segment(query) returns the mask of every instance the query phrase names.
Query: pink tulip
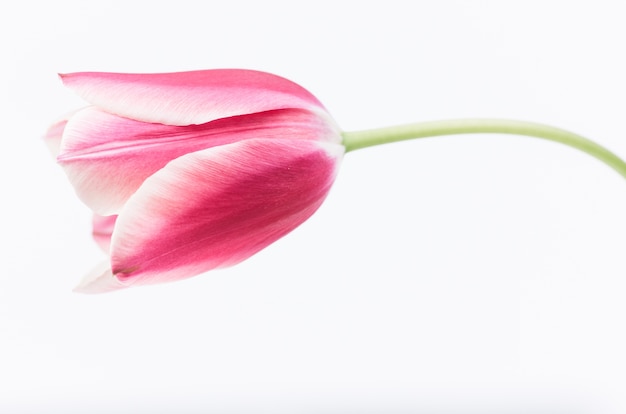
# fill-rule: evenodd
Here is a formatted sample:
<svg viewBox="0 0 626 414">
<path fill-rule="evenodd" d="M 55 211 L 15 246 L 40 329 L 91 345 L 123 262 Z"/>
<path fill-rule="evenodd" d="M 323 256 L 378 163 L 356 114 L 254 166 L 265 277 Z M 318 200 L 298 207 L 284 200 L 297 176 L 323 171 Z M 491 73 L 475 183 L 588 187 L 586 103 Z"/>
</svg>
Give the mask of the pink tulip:
<svg viewBox="0 0 626 414">
<path fill-rule="evenodd" d="M 319 101 L 307 91 L 294 83 L 274 75 L 250 70 L 207 70 L 165 74 L 75 73 L 61 76 L 64 83 L 92 104 L 53 125 L 46 136 L 80 198 L 94 211 L 94 239 L 111 256 L 106 265 L 90 274 L 76 290 L 87 292 L 101 292 L 138 285 L 174 281 L 241 262 L 296 228 L 316 211 L 330 190 L 344 152 L 340 130 Z"/>
<path fill-rule="evenodd" d="M 174 281 L 241 262 L 293 230 L 314 213 L 328 194 L 344 152 L 403 140 L 457 134 L 493 133 L 526 135 L 561 143 L 588 153 L 626 177 L 626 162 L 606 148 L 577 134 L 555 127 L 523 121 L 492 119 L 468 119 L 424 122 L 355 132 L 340 131 L 320 102 L 305 89 L 286 79 L 266 73 L 247 70 L 208 70 L 180 73 L 150 74 L 79 73 L 61 76 L 65 84 L 93 105 L 66 116 L 50 127 L 46 135 L 49 147 L 65 170 L 79 197 L 94 211 L 93 236 L 100 247 L 110 255 L 109 260 L 86 277 L 76 290 L 87 292 L 103 292 L 137 285 Z"/>
</svg>

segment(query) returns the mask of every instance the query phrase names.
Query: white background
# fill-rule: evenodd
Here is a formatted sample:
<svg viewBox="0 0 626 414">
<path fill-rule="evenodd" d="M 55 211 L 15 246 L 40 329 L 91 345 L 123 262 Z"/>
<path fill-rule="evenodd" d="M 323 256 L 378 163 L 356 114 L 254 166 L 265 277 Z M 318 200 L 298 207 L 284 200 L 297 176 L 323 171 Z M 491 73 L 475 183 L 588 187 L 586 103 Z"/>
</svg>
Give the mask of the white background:
<svg viewBox="0 0 626 414">
<path fill-rule="evenodd" d="M 225 67 L 260 69 L 290 78 L 316 94 L 346 131 L 421 121 L 463 117 L 504 117 L 548 123 L 583 134 L 626 157 L 626 4 L 622 1 L 287 1 L 3 2 L 0 8 L 0 115 L 2 120 L 0 270 L 0 412 L 21 413 L 455 413 L 615 413 L 626 411 L 626 181 L 608 167 L 578 151 L 538 139 L 492 135 L 434 138 L 367 149 L 347 154 L 334 189 L 321 209 L 300 228 L 241 265 L 177 283 L 94 296 L 72 293 L 72 288 L 103 256 L 90 238 L 90 213 L 79 201 L 40 139 L 50 121 L 84 103 L 58 81 L 56 73 L 79 71 L 155 72 Z"/>
</svg>

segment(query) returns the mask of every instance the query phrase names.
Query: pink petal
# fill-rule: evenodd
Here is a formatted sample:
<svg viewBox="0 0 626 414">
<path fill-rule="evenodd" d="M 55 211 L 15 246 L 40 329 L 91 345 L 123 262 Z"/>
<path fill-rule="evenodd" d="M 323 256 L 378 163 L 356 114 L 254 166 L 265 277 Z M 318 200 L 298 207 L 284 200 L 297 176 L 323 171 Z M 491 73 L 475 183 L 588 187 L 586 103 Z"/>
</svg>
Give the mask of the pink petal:
<svg viewBox="0 0 626 414">
<path fill-rule="evenodd" d="M 286 79 L 264 72 L 235 69 L 216 69 L 199 71 L 153 74 L 133 74 L 86 72 L 60 75 L 65 85 L 71 88 L 90 103 L 112 113 L 137 120 L 175 125 L 201 124 L 220 118 L 278 109 L 295 108 L 314 110 L 322 109 L 320 102 L 310 93 L 298 85 Z"/>
<path fill-rule="evenodd" d="M 76 111 L 67 114 L 55 121 L 47 130 L 44 136 L 44 140 L 51 154 L 56 158 L 58 155 L 60 150 L 63 133 L 67 123 L 69 119 L 73 116 Z"/>
<path fill-rule="evenodd" d="M 233 265 L 249 257 L 296 228 L 317 210 L 326 196 L 333 182 L 344 149 L 342 145 L 307 141 L 255 139 L 212 148 L 186 155 L 175 160 L 149 178 L 128 202 L 119 217 L 114 231 L 111 248 L 112 273 L 124 284 L 142 284 L 166 282 L 193 276 L 215 268 Z"/>
<path fill-rule="evenodd" d="M 108 253 L 110 248 L 111 237 L 115 224 L 117 217 L 116 215 L 108 216 L 102 216 L 95 214 L 94 215 L 92 220 L 93 230 L 92 234 L 94 239 L 100 248 L 106 253 Z"/>
<path fill-rule="evenodd" d="M 242 140 L 258 138 L 274 138 L 296 140 L 317 140 L 339 143 L 341 139 L 339 129 L 326 118 L 305 110 L 293 109 L 277 110 L 216 120 L 205 124 L 182 127 L 141 122 L 113 115 L 94 107 L 88 107 L 75 114 L 65 127 L 59 160 L 79 196 L 92 210 L 101 215 L 117 214 L 131 195 L 137 190 L 146 178 L 162 168 L 170 161 L 187 153 Z"/>
</svg>

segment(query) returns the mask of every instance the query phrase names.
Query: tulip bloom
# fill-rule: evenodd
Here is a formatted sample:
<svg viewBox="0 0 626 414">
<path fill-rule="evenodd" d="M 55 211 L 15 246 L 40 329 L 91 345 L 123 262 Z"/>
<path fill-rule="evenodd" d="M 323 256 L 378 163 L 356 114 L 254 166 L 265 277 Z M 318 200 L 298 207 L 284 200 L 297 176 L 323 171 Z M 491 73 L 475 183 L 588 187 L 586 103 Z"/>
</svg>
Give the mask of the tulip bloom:
<svg viewBox="0 0 626 414">
<path fill-rule="evenodd" d="M 510 133 L 539 137 L 568 145 L 591 154 L 626 176 L 626 163 L 605 148 L 576 134 L 550 126 L 518 121 L 483 119 L 428 122 L 366 131 L 342 132 L 320 102 L 309 92 L 289 80 L 259 71 L 223 69 L 163 74 L 75 73 L 61 76 L 64 84 L 75 91 L 91 105 L 68 115 L 50 127 L 46 136 L 48 144 L 67 174 L 79 197 L 94 212 L 93 235 L 99 246 L 109 254 L 109 260 L 90 274 L 76 290 L 86 292 L 103 292 L 132 286 L 177 280 L 241 262 L 299 226 L 319 208 L 329 191 L 345 152 L 390 142 L 443 135 L 474 133 Z"/>
<path fill-rule="evenodd" d="M 48 132 L 48 143 L 60 142 L 57 159 L 66 172 L 80 199 L 94 211 L 94 238 L 110 255 L 110 263 L 85 279 L 77 290 L 93 292 L 113 290 L 129 286 L 177 280 L 242 261 L 293 230 L 315 212 L 329 192 L 344 152 L 339 129 L 318 100 L 303 88 L 285 79 L 265 73 L 245 70 L 209 70 L 182 73 L 141 75 L 94 73 L 80 73 L 61 76 L 64 83 L 92 104 L 53 125 Z"/>
</svg>

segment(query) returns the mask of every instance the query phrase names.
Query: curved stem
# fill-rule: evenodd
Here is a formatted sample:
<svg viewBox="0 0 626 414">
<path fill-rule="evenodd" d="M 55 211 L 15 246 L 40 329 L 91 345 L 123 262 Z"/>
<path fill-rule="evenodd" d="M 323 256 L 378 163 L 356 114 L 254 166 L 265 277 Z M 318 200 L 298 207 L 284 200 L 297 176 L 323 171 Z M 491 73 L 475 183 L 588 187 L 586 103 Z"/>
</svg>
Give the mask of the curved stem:
<svg viewBox="0 0 626 414">
<path fill-rule="evenodd" d="M 496 119 L 460 119 L 417 123 L 384 128 L 343 133 L 343 143 L 347 152 L 366 147 L 405 140 L 447 135 L 481 133 L 496 133 L 522 135 L 546 139 L 564 144 L 582 151 L 602 161 L 626 178 L 626 162 L 604 147 L 584 137 L 562 129 L 541 124 L 521 121 Z"/>
</svg>

